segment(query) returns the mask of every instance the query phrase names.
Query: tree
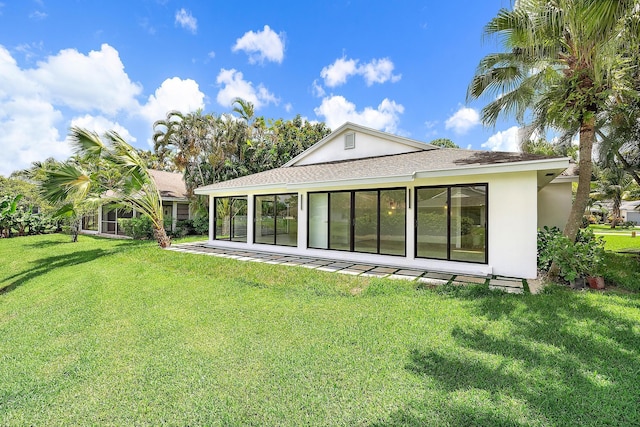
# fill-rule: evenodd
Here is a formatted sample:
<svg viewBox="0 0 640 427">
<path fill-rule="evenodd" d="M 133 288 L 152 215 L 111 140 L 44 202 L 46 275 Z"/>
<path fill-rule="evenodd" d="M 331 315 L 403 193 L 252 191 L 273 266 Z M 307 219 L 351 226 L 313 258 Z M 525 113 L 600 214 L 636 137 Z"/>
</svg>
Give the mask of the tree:
<svg viewBox="0 0 640 427">
<path fill-rule="evenodd" d="M 11 227 L 13 223 L 12 218 L 13 214 L 17 211 L 18 203 L 23 196 L 19 194 L 14 196 L 5 196 L 0 199 L 0 237 L 11 237 Z"/>
<path fill-rule="evenodd" d="M 446 138 L 437 138 L 428 143 L 432 145 L 444 148 L 461 148 L 451 140 Z"/>
<path fill-rule="evenodd" d="M 595 200 L 611 200 L 612 204 L 612 213 L 611 228 L 615 228 L 621 217 L 620 207 L 623 200 L 630 190 L 633 183 L 631 176 L 627 174 L 623 168 L 617 167 L 607 167 L 605 168 L 598 168 L 596 171 L 595 191 L 591 193 L 591 197 Z"/>
<path fill-rule="evenodd" d="M 102 139 L 97 133 L 73 126 L 69 135 L 76 157 L 45 171 L 40 183 L 45 199 L 55 203 L 63 203 L 58 214 L 66 212 L 73 216 L 75 226 L 79 226 L 78 220 L 81 216 L 83 208 L 90 205 L 117 203 L 135 210 L 150 219 L 154 231 L 154 235 L 160 247 L 169 247 L 170 240 L 165 231 L 163 213 L 160 195 L 143 159 L 139 156 L 137 150 L 124 141 L 116 132 L 110 131 L 106 132 Z"/>
<path fill-rule="evenodd" d="M 638 6 L 638 0 L 522 0 L 515 2 L 513 10 L 501 9 L 485 28 L 485 35 L 500 37 L 508 51 L 489 55 L 482 59 L 468 90 L 468 99 L 475 99 L 483 95 L 491 95 L 494 99 L 483 108 L 482 119 L 485 124 L 495 124 L 500 114 L 514 115 L 520 123 L 524 125 L 526 114 L 530 113 L 531 123 L 527 128 L 529 135 L 535 130 L 543 132 L 549 128 L 579 134 L 579 179 L 576 195 L 564 233 L 570 240 L 575 240 L 589 198 L 592 167 L 592 151 L 596 134 L 596 117 L 608 110 L 617 95 L 631 96 L 632 78 L 628 71 L 629 59 L 626 55 L 629 40 L 637 40 L 638 24 L 634 14 Z"/>
</svg>

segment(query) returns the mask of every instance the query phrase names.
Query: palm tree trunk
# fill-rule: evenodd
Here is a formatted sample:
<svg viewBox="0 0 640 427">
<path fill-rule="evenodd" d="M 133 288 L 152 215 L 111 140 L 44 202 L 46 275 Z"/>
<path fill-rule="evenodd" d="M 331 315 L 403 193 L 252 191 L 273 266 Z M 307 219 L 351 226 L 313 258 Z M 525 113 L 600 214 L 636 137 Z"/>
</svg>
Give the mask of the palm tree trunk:
<svg viewBox="0 0 640 427">
<path fill-rule="evenodd" d="M 578 185 L 574 202 L 566 225 L 563 234 L 572 241 L 575 241 L 579 229 L 582 222 L 582 218 L 589 201 L 590 187 L 592 168 L 592 151 L 595 138 L 595 118 L 590 118 L 582 123 L 579 136 L 579 176 Z"/>
<path fill-rule="evenodd" d="M 579 174 L 578 185 L 574 201 L 563 234 L 572 241 L 575 241 L 586 209 L 589 202 L 590 186 L 592 170 L 592 151 L 595 138 L 595 118 L 591 118 L 582 122 L 579 137 Z M 548 273 L 551 278 L 556 278 L 559 273 L 559 268 L 554 260 L 551 266 Z"/>
<path fill-rule="evenodd" d="M 157 241 L 159 246 L 162 248 L 166 248 L 170 246 L 171 245 L 171 241 L 164 228 L 165 227 L 155 228 L 154 226 L 154 236 Z"/>
</svg>

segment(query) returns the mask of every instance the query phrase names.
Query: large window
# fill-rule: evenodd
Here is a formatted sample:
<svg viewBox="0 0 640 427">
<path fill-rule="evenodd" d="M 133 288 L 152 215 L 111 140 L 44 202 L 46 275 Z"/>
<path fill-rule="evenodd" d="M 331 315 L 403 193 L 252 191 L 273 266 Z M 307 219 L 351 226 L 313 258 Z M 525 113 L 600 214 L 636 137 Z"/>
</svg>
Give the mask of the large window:
<svg viewBox="0 0 640 427">
<path fill-rule="evenodd" d="M 392 189 L 328 192 L 310 193 L 308 197 L 308 248 L 329 249 L 391 255 L 405 255 L 406 237 L 406 189 Z"/>
<path fill-rule="evenodd" d="M 254 242 L 258 243 L 288 246 L 297 246 L 298 212 L 298 194 L 280 194 L 278 195 L 267 195 L 255 196 L 255 213 Z"/>
<path fill-rule="evenodd" d="M 226 240 L 242 242 L 247 242 L 247 196 L 240 196 L 238 197 L 218 197 L 214 198 L 214 239 L 221 240 Z"/>
<path fill-rule="evenodd" d="M 123 231 L 118 222 L 119 219 L 132 218 L 133 214 L 132 210 L 122 209 L 123 208 L 118 209 L 111 205 L 102 205 L 103 212 L 102 219 L 102 233 L 110 234 L 125 235 L 124 231 Z"/>
<path fill-rule="evenodd" d="M 416 256 L 420 257 L 482 263 L 487 263 L 487 184 L 416 188 Z"/>
</svg>

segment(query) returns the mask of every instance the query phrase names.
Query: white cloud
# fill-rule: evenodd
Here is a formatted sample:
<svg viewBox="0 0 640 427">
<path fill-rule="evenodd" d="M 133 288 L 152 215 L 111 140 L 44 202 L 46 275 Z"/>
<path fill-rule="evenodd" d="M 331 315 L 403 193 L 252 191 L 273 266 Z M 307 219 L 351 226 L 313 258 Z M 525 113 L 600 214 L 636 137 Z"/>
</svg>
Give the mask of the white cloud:
<svg viewBox="0 0 640 427">
<path fill-rule="evenodd" d="M 333 129 L 338 127 L 347 121 L 387 132 L 396 132 L 400 114 L 404 113 L 404 106 L 386 98 L 379 104 L 377 108 L 366 107 L 361 111 L 357 111 L 355 105 L 347 100 L 342 96 L 331 96 L 323 99 L 321 105 L 314 109 L 315 114 L 323 117 L 328 126 Z"/>
<path fill-rule="evenodd" d="M 207 56 L 209 57 L 207 58 L 214 59 L 216 55 L 215 52 L 216 51 L 210 51 Z"/>
<path fill-rule="evenodd" d="M 29 14 L 29 18 L 35 20 L 42 20 L 44 19 L 48 16 L 47 13 L 40 11 L 35 11 Z"/>
<path fill-rule="evenodd" d="M 331 87 L 335 87 L 346 83 L 347 79 L 354 75 L 361 75 L 364 79 L 367 86 L 371 86 L 375 83 L 384 83 L 390 80 L 393 84 L 401 79 L 401 75 L 397 75 L 393 74 L 394 64 L 389 58 L 373 59 L 369 62 L 358 65 L 359 59 L 349 59 L 343 57 L 337 59 L 334 63 L 322 69 L 320 74 L 324 81 L 326 86 Z"/>
<path fill-rule="evenodd" d="M 29 167 L 31 162 L 53 156 L 62 161 L 71 154 L 70 145 L 64 142 L 66 130 L 73 125 L 91 128 L 99 132 L 114 128 L 130 143 L 137 140 L 116 120 L 116 116 L 122 118 L 143 118 L 148 120 L 147 128 L 150 132 L 152 122 L 165 116 L 166 108 L 185 108 L 192 105 L 196 108 L 203 106 L 204 95 L 199 91 L 196 82 L 169 78 L 142 107 L 136 98 L 142 90 L 140 86 L 131 82 L 125 71 L 117 51 L 108 45 L 103 45 L 100 50 L 84 55 L 72 49 L 64 50 L 37 63 L 34 68 L 21 69 L 7 49 L 0 45 L 0 127 L 0 145 L 3 151 L 0 157 L 0 174 L 8 175 L 13 171 Z M 159 116 L 154 115 L 154 111 L 159 111 Z"/>
<path fill-rule="evenodd" d="M 293 110 L 293 107 L 291 103 L 286 103 L 284 106 L 286 112 L 289 113 Z"/>
<path fill-rule="evenodd" d="M 263 31 L 254 32 L 250 31 L 246 33 L 240 38 L 236 39 L 236 43 L 232 48 L 233 53 L 242 49 L 249 57 L 249 62 L 253 64 L 258 63 L 262 64 L 265 60 L 280 63 L 282 63 L 284 55 L 284 35 L 275 33 L 268 25 L 265 25 Z"/>
<path fill-rule="evenodd" d="M 317 79 L 313 81 L 312 86 L 312 92 L 314 96 L 319 97 L 324 97 L 326 93 L 323 87 L 318 83 Z"/>
<path fill-rule="evenodd" d="M 359 73 L 363 75 L 363 76 L 368 87 L 376 83 L 383 83 L 387 81 L 396 82 L 401 79 L 401 75 L 393 75 L 394 63 L 386 57 L 381 59 L 374 59 L 370 62 L 362 65 L 359 69 Z"/>
<path fill-rule="evenodd" d="M 194 80 L 188 79 L 183 80 L 177 77 L 173 77 L 164 81 L 154 94 L 149 96 L 147 102 L 140 110 L 140 114 L 148 120 L 150 125 L 157 120 L 165 118 L 168 111 L 175 110 L 185 113 L 204 108 L 204 95 L 200 90 L 198 84 Z"/>
<path fill-rule="evenodd" d="M 486 142 L 481 145 L 482 147 L 487 148 L 492 151 L 503 151 L 516 152 L 520 151 L 519 140 L 520 142 L 519 129 L 516 125 L 506 130 L 498 132 L 490 137 Z"/>
<path fill-rule="evenodd" d="M 445 125 L 445 129 L 453 129 L 455 133 L 460 134 L 464 134 L 472 128 L 480 124 L 480 117 L 478 113 L 475 109 L 465 107 L 461 107 L 459 110 L 446 120 Z"/>
<path fill-rule="evenodd" d="M 221 106 L 228 107 L 232 105 L 235 98 L 241 98 L 254 104 L 256 110 L 271 103 L 275 104 L 279 104 L 279 99 L 260 84 L 255 88 L 251 82 L 244 80 L 243 73 L 234 69 L 227 69 L 222 68 L 215 81 L 222 86 L 217 95 L 216 100 Z"/>
<path fill-rule="evenodd" d="M 38 69 L 26 70 L 27 77 L 41 85 L 46 97 L 62 105 L 81 111 L 99 111 L 106 114 L 114 114 L 121 110 L 128 110 L 136 107 L 137 102 L 135 98 L 142 90 L 141 85 L 131 82 L 124 70 L 124 66 L 120 59 L 119 54 L 115 49 L 107 44 L 102 44 L 100 51 L 91 51 L 88 55 L 84 55 L 73 49 L 62 50 L 57 55 L 48 57 L 46 61 L 38 63 Z"/>
<path fill-rule="evenodd" d="M 124 140 L 130 144 L 132 144 L 138 140 L 130 134 L 128 130 L 118 123 L 101 116 L 92 116 L 87 114 L 81 117 L 77 117 L 71 120 L 70 127 L 80 127 L 95 132 L 100 135 L 101 135 L 108 131 L 114 131 L 120 135 Z"/>
<path fill-rule="evenodd" d="M 0 175 L 8 176 L 11 172 L 29 167 L 33 161 L 41 161 L 49 157 L 54 157 L 60 160 L 66 159 L 71 153 L 71 148 L 60 136 L 55 124 L 61 121 L 62 115 L 59 111 L 55 110 L 50 103 L 30 97 L 25 97 L 18 95 L 7 99 L 0 98 L 0 147 L 2 147 L 2 154 L 0 158 Z"/>
<path fill-rule="evenodd" d="M 197 19 L 190 13 L 183 8 L 176 12 L 175 19 L 175 23 L 179 25 L 183 28 L 189 31 L 193 34 L 196 34 L 197 30 Z"/>
<path fill-rule="evenodd" d="M 350 76 L 357 74 L 357 60 L 351 59 L 347 59 L 343 57 L 338 59 L 332 64 L 322 69 L 320 74 L 325 83 L 328 87 L 335 87 L 344 84 Z"/>
</svg>

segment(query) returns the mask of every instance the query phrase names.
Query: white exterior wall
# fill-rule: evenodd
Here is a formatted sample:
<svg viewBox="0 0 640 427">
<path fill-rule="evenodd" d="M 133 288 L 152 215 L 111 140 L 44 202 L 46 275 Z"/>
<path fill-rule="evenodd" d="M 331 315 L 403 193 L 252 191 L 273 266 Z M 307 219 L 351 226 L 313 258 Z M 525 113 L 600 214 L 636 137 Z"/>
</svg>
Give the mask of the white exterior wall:
<svg viewBox="0 0 640 427">
<path fill-rule="evenodd" d="M 392 143 L 388 140 L 361 132 L 355 132 L 355 149 L 344 149 L 344 136 L 348 133 L 353 133 L 350 129 L 338 134 L 331 140 L 319 147 L 315 150 L 296 163 L 296 165 L 303 165 L 362 158 L 405 153 L 419 151 L 418 149 L 404 144 L 396 143 Z"/>
<path fill-rule="evenodd" d="M 542 228 L 545 226 L 552 227 L 554 226 L 563 229 L 567 222 L 572 204 L 572 182 L 559 182 L 557 183 L 550 183 L 538 192 L 538 207 L 537 211 L 538 219 L 537 227 Z"/>
<path fill-rule="evenodd" d="M 385 184 L 359 185 L 348 185 L 314 188 L 313 191 L 355 190 L 400 187 L 407 187 L 407 206 L 406 257 L 315 249 L 307 249 L 307 222 L 308 194 L 307 190 L 293 190 L 289 188 L 275 188 L 267 190 L 243 192 L 236 189 L 227 193 L 217 193 L 216 197 L 248 195 L 248 241 L 253 242 L 254 195 L 298 192 L 299 199 L 298 234 L 298 247 L 292 247 L 214 240 L 210 230 L 209 243 L 218 247 L 222 247 L 311 256 L 322 258 L 337 258 L 347 261 L 388 265 L 462 274 L 488 275 L 492 274 L 533 279 L 537 274 L 536 262 L 537 244 L 536 240 L 537 220 L 537 179 L 535 171 L 423 179 L 406 182 L 392 182 Z M 488 183 L 488 264 L 482 264 L 414 258 L 414 249 L 415 187 L 439 185 L 472 184 Z M 211 212 L 210 229 L 213 228 L 213 216 Z"/>
</svg>

